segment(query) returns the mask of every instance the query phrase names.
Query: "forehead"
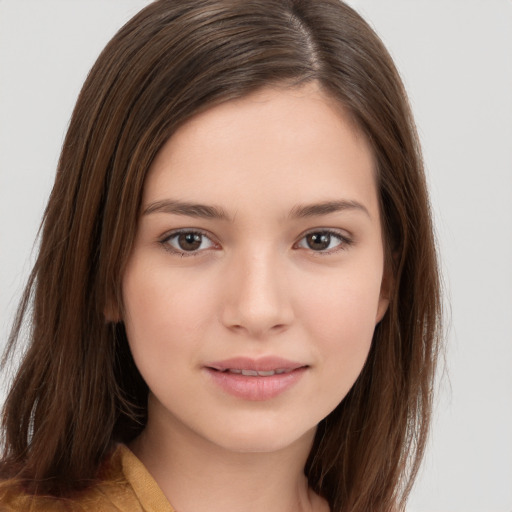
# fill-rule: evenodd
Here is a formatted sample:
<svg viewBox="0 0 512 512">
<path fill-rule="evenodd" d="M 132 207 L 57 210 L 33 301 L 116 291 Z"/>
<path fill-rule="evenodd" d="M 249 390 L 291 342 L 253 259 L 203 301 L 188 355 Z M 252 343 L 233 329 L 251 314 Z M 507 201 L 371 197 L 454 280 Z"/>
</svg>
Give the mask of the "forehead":
<svg viewBox="0 0 512 512">
<path fill-rule="evenodd" d="M 335 199 L 342 197 L 365 203 L 368 209 L 377 212 L 377 198 L 373 154 L 366 139 L 356 127 L 349 114 L 336 102 L 320 90 L 314 82 L 298 88 L 265 88 L 241 99 L 233 100 L 207 110 L 188 121 L 167 141 L 153 162 L 145 184 L 143 205 L 170 197 L 241 208 L 255 206 L 274 209 L 297 203 Z"/>
</svg>

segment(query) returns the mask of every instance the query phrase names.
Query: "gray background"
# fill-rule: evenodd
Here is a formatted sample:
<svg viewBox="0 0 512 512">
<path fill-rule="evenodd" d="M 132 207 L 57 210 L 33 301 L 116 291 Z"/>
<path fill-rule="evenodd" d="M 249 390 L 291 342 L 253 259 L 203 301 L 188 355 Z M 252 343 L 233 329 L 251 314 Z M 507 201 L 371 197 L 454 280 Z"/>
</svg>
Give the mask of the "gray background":
<svg viewBox="0 0 512 512">
<path fill-rule="evenodd" d="M 442 259 L 450 322 L 446 357 L 448 378 L 441 379 L 432 438 L 424 465 L 407 510 L 414 512 L 512 512 L 512 2 L 508 0 L 351 0 L 351 4 L 374 26 L 392 53 L 407 86 L 423 144 Z M 106 42 L 127 19 L 149 2 L 142 0 L 0 0 L 0 348 L 5 343 L 8 327 L 34 255 L 34 239 L 51 186 L 62 141 L 73 105 L 87 72 Z"/>
</svg>

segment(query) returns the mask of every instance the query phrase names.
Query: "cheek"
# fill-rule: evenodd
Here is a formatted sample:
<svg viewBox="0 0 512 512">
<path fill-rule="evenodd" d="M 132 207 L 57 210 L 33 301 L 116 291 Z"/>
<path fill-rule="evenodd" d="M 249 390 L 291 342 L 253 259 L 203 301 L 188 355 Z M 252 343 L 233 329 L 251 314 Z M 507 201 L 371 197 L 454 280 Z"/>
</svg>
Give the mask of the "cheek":
<svg viewBox="0 0 512 512">
<path fill-rule="evenodd" d="M 317 281 L 309 286 L 302 287 L 297 293 L 301 311 L 300 316 L 308 318 L 311 324 L 311 328 L 317 328 L 329 338 L 341 333 L 346 337 L 350 338 L 355 337 L 354 342 L 358 338 L 372 333 L 375 327 L 380 298 L 381 276 L 378 272 L 359 272 L 355 271 L 335 276 L 330 276 L 322 281 Z"/>
<path fill-rule="evenodd" d="M 302 303 L 300 314 L 303 319 L 303 324 L 308 333 L 309 338 L 314 340 L 318 358 L 325 365 L 327 386 L 334 379 L 342 393 L 347 392 L 357 378 L 367 357 L 371 344 L 375 327 L 380 291 L 380 276 L 359 275 L 355 272 L 349 276 L 332 279 L 322 287 L 312 286 L 301 290 Z"/>
<path fill-rule="evenodd" d="M 179 274 L 169 272 L 168 268 L 156 266 L 146 269 L 135 263 L 132 267 L 128 267 L 123 280 L 123 296 L 126 314 L 126 320 L 133 325 L 140 325 L 147 329 L 169 332 L 172 324 L 176 330 L 183 323 L 190 323 L 190 316 L 186 313 L 202 307 L 204 294 L 197 288 L 196 283 L 190 283 L 180 278 Z"/>
<path fill-rule="evenodd" d="M 190 354 L 202 338 L 198 334 L 204 331 L 213 314 L 211 295 L 213 287 L 206 287 L 205 280 L 195 279 L 191 283 L 184 273 L 169 272 L 169 268 L 156 266 L 146 269 L 136 261 L 128 267 L 123 280 L 124 320 L 130 346 L 137 364 L 149 364 L 152 358 L 156 364 L 168 367 L 179 360 L 186 361 L 186 354 Z"/>
</svg>

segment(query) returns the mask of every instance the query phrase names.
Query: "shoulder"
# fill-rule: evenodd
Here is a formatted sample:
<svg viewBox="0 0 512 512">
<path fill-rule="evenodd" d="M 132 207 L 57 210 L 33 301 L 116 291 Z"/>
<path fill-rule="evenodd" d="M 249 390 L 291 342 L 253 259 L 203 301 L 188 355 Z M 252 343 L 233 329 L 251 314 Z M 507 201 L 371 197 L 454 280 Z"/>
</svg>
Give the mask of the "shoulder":
<svg viewBox="0 0 512 512">
<path fill-rule="evenodd" d="M 57 512 L 78 511 L 82 512 L 84 509 L 78 506 L 78 503 L 74 503 L 70 500 L 45 496 L 32 496 L 25 491 L 19 481 L 15 480 L 5 480 L 0 482 L 0 512 Z"/>
<path fill-rule="evenodd" d="M 81 492 L 72 498 L 59 498 L 48 496 L 34 496 L 25 492 L 19 481 L 15 479 L 0 481 L 0 512 L 100 512 L 142 512 L 143 508 L 130 483 L 124 475 L 124 466 L 126 462 L 126 447 L 120 446 L 104 464 L 101 471 L 101 479 L 95 484 L 86 490 Z"/>
</svg>

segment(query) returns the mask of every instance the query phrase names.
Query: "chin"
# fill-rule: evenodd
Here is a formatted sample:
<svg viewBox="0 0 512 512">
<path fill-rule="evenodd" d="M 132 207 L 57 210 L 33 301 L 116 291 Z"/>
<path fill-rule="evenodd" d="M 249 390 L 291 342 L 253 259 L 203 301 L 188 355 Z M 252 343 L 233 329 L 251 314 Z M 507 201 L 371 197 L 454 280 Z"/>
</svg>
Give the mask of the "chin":
<svg viewBox="0 0 512 512">
<path fill-rule="evenodd" d="M 274 425 L 262 426 L 258 427 L 253 424 L 247 428 L 227 429 L 222 432 L 220 436 L 211 436 L 210 440 L 227 451 L 242 453 L 268 453 L 281 451 L 298 444 L 303 444 L 307 446 L 308 454 L 312 444 L 316 430 L 316 426 L 306 431 L 292 431 L 278 428 Z"/>
</svg>

